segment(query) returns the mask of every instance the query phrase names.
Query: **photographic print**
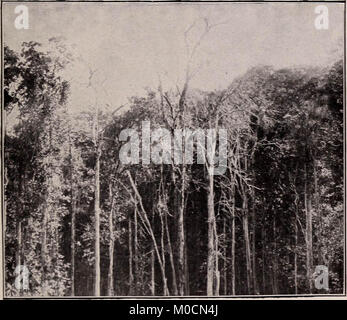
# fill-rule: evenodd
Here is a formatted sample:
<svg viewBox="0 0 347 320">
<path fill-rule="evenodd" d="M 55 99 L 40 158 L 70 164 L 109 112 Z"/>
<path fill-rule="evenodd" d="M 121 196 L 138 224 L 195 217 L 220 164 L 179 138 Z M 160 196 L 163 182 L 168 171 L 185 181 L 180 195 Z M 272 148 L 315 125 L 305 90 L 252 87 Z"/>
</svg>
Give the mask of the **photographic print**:
<svg viewBox="0 0 347 320">
<path fill-rule="evenodd" d="M 271 297 L 345 296 L 344 138 L 344 96 L 345 4 L 324 2 L 199 3 L 81 2 L 10 2 L 2 2 L 2 212 L 4 297 L 91 297 Z"/>
</svg>

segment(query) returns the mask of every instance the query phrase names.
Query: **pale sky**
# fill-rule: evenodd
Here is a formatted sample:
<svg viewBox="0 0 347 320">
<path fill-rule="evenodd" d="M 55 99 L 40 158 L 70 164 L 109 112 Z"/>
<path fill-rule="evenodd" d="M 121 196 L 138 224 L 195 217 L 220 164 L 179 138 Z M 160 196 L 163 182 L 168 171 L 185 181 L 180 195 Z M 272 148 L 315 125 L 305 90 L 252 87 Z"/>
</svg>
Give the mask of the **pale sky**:
<svg viewBox="0 0 347 320">
<path fill-rule="evenodd" d="M 24 3 L 29 9 L 29 30 L 17 30 L 14 26 L 15 17 L 14 8 L 19 3 L 3 3 L 3 42 L 13 49 L 18 49 L 23 41 L 37 41 L 45 44 L 49 38 L 63 36 L 69 46 L 74 44 L 74 52 L 82 58 L 93 69 L 98 69 L 97 82 L 105 81 L 106 100 L 115 108 L 126 101 L 127 97 L 134 95 L 143 95 L 146 87 L 157 89 L 159 76 L 165 87 L 176 86 L 183 77 L 187 59 L 184 37 L 184 31 L 195 22 L 197 22 L 188 34 L 188 42 L 193 45 L 202 33 L 203 19 L 207 18 L 210 24 L 217 24 L 202 41 L 194 59 L 194 67 L 199 70 L 192 80 L 192 87 L 207 90 L 226 88 L 234 78 L 246 72 L 249 68 L 260 64 L 271 65 L 277 68 L 299 65 L 323 66 L 334 60 L 334 51 L 343 40 L 343 4 L 325 3 L 329 10 L 329 30 L 316 30 L 314 22 L 317 15 L 314 11 L 316 3 L 230 3 L 210 4 L 196 3 L 192 4 L 144 3 L 31 3 Z M 71 102 L 76 109 L 80 109 L 91 103 L 94 93 L 84 87 L 88 74 L 84 62 L 76 63 L 66 73 L 73 79 Z"/>
</svg>

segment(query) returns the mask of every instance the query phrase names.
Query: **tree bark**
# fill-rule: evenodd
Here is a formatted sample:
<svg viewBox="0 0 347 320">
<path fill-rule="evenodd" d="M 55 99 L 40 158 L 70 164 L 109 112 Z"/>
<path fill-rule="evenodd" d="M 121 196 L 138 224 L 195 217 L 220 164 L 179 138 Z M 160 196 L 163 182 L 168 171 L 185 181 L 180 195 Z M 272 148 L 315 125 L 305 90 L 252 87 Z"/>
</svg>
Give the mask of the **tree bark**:
<svg viewBox="0 0 347 320">
<path fill-rule="evenodd" d="M 313 162 L 314 190 L 314 205 L 315 211 L 317 218 L 318 223 L 317 230 L 317 239 L 319 252 L 318 253 L 318 259 L 319 265 L 323 265 L 325 262 L 325 258 L 323 252 L 323 235 L 322 237 L 323 229 L 323 224 L 320 203 L 320 194 L 318 184 L 318 173 L 317 162 L 315 159 Z"/>
<path fill-rule="evenodd" d="M 18 221 L 17 226 L 17 244 L 18 248 L 16 254 L 16 267 L 21 268 L 22 260 L 21 252 L 22 244 L 22 222 L 20 221 Z M 18 295 L 21 296 L 22 294 L 21 289 L 18 290 Z"/>
<path fill-rule="evenodd" d="M 139 266 L 138 244 L 138 219 L 137 208 L 135 204 L 134 213 L 134 266 L 135 268 L 134 273 L 134 277 L 135 283 L 134 288 L 135 294 L 138 294 L 139 273 Z"/>
<path fill-rule="evenodd" d="M 71 208 L 70 206 L 71 214 L 71 241 L 70 245 L 71 253 L 71 296 L 75 296 L 75 240 L 76 234 L 75 230 L 76 210 L 76 200 L 74 192 L 74 167 L 72 151 L 71 129 L 69 124 L 68 138 L 69 140 L 69 146 L 70 168 L 70 198 Z"/>
<path fill-rule="evenodd" d="M 169 254 L 171 268 L 172 274 L 172 278 L 173 294 L 176 295 L 178 294 L 177 282 L 176 275 L 174 260 L 171 242 L 170 236 L 168 223 L 167 218 L 167 214 L 164 214 L 164 220 L 166 232 L 167 241 Z"/>
<path fill-rule="evenodd" d="M 307 165 L 305 164 L 305 200 L 306 223 L 305 237 L 306 239 L 306 272 L 308 284 L 309 293 L 312 293 L 312 271 L 313 257 L 312 234 L 312 213 L 311 192 L 310 188 L 307 183 L 308 182 L 308 178 Z"/>
<path fill-rule="evenodd" d="M 231 215 L 231 294 L 233 295 L 237 294 L 235 292 L 235 279 L 236 281 L 235 274 L 235 226 L 235 184 L 233 183 L 232 191 L 233 193 L 233 201 Z"/>
<path fill-rule="evenodd" d="M 243 220 L 243 227 L 245 246 L 246 266 L 247 282 L 247 286 L 248 294 L 250 294 L 252 289 L 251 284 L 252 275 L 251 262 L 250 242 L 249 235 L 248 219 L 247 204 L 246 205 L 247 200 L 248 199 L 244 198 L 243 211 L 242 222 Z"/>
<path fill-rule="evenodd" d="M 151 257 L 151 295 L 154 296 L 155 296 L 155 255 L 154 250 L 155 250 L 153 245 L 152 244 Z"/>
<path fill-rule="evenodd" d="M 227 219 L 223 218 L 223 246 L 224 244 L 223 251 L 223 255 L 224 259 L 223 266 L 223 294 L 226 295 L 227 295 L 227 256 L 227 246 L 226 227 L 226 220 Z"/>
<path fill-rule="evenodd" d="M 184 219 L 184 208 L 185 200 L 184 202 L 185 190 L 185 166 L 183 163 L 182 168 L 182 180 L 180 194 L 180 200 L 178 220 L 178 276 L 179 280 L 178 281 L 178 285 L 179 295 L 182 296 L 185 294 L 186 277 L 185 276 L 185 242 Z"/>
<path fill-rule="evenodd" d="M 132 222 L 131 217 L 129 214 L 128 221 L 128 239 L 129 255 L 129 259 L 128 264 L 129 262 L 129 294 L 130 296 L 133 295 L 133 285 L 134 281 L 133 266 L 133 241 Z"/>
<path fill-rule="evenodd" d="M 262 286 L 263 294 L 266 294 L 266 255 L 266 236 L 265 223 L 265 219 L 263 219 L 262 228 L 262 283 L 263 281 Z"/>
<path fill-rule="evenodd" d="M 165 248 L 165 244 L 164 239 L 165 233 L 165 229 L 163 217 L 161 211 L 159 214 L 160 218 L 160 222 L 161 228 L 160 237 L 161 255 L 162 263 L 164 271 L 165 276 L 166 274 L 166 267 Z M 163 289 L 164 295 L 168 290 L 167 285 L 167 281 L 163 281 Z M 153 215 L 154 217 L 154 214 Z"/>
<path fill-rule="evenodd" d="M 97 137 L 96 146 L 96 153 L 95 176 L 95 200 L 94 204 L 95 218 L 95 252 L 94 275 L 95 279 L 94 294 L 96 296 L 100 296 L 100 284 L 101 280 L 100 265 L 100 148 L 98 139 Z"/>
<path fill-rule="evenodd" d="M 278 277 L 277 272 L 278 268 L 277 255 L 278 257 L 277 248 L 277 233 L 276 220 L 274 215 L 273 220 L 273 239 L 274 243 L 273 258 L 272 263 L 273 261 L 273 294 L 278 294 Z"/>
<path fill-rule="evenodd" d="M 208 238 L 207 261 L 207 296 L 213 296 L 214 292 L 213 288 L 215 269 L 215 255 L 214 248 L 215 244 L 214 237 L 214 225 L 215 221 L 214 204 L 214 177 L 212 173 L 213 172 L 209 172 L 209 178 L 208 201 Z"/>
<path fill-rule="evenodd" d="M 71 198 L 72 203 L 71 214 L 71 295 L 75 297 L 75 237 L 76 239 L 75 230 L 76 232 L 75 224 L 76 216 L 75 218 L 76 212 L 76 205 L 74 197 L 72 191 Z"/>
<path fill-rule="evenodd" d="M 253 286 L 254 294 L 259 294 L 258 282 L 257 281 L 256 254 L 256 224 L 255 205 L 255 193 L 253 189 L 252 191 L 252 198 L 253 196 L 252 203 L 252 252 L 252 274 Z"/>
<path fill-rule="evenodd" d="M 113 274 L 114 262 L 114 234 L 113 225 L 114 205 L 113 192 L 112 188 L 112 184 L 110 182 L 109 189 L 109 194 L 110 208 L 108 225 L 109 227 L 109 260 L 108 281 L 108 295 L 113 297 L 114 293 L 114 278 Z"/>
<path fill-rule="evenodd" d="M 298 272 L 297 255 L 298 237 L 298 230 L 297 219 L 296 217 L 294 224 L 294 234 L 295 240 L 294 257 L 294 291 L 296 295 L 298 292 Z"/>
<path fill-rule="evenodd" d="M 214 294 L 215 296 L 219 296 L 220 294 L 220 279 L 219 260 L 219 248 L 218 237 L 216 221 L 216 217 L 214 217 L 214 223 L 213 227 L 214 231 L 214 256 L 215 262 L 214 266 L 215 266 L 214 272 L 215 280 L 215 287 Z"/>
</svg>

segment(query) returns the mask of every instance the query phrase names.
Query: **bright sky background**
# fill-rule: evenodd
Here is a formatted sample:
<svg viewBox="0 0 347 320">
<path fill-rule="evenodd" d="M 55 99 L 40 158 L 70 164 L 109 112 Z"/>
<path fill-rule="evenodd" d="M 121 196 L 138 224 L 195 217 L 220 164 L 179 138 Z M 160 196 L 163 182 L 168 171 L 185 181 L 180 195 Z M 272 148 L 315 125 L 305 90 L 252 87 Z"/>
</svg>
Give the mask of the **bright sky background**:
<svg viewBox="0 0 347 320">
<path fill-rule="evenodd" d="M 195 65 L 199 67 L 199 71 L 192 81 L 192 87 L 209 90 L 227 87 L 235 77 L 245 72 L 251 67 L 259 64 L 272 65 L 277 68 L 298 65 L 326 65 L 336 58 L 335 49 L 343 46 L 343 4 L 331 3 L 325 4 L 329 9 L 329 30 L 316 30 L 314 24 L 316 16 L 314 9 L 318 4 L 310 3 L 251 3 L 207 4 L 199 3 L 191 4 L 145 3 L 141 4 L 129 3 L 26 3 L 29 9 L 29 30 L 17 30 L 14 26 L 15 17 L 14 8 L 19 3 L 3 3 L 3 31 L 4 41 L 10 48 L 18 50 L 22 41 L 36 41 L 44 43 L 51 37 L 62 36 L 66 38 L 66 43 L 74 45 L 76 51 L 91 68 L 98 69 L 97 84 L 106 79 L 104 86 L 107 93 L 107 101 L 115 108 L 126 101 L 128 96 L 144 94 L 146 87 L 157 88 L 159 75 L 165 87 L 174 86 L 181 83 L 187 59 L 183 32 L 196 21 L 196 25 L 189 34 L 190 43 L 195 43 L 202 31 L 203 18 L 207 18 L 210 24 L 222 23 L 211 30 L 200 46 L 194 59 Z M 94 93 L 83 85 L 87 80 L 88 72 L 85 64 L 80 62 L 67 72 L 73 80 L 71 103 L 76 110 L 81 110 L 92 103 Z"/>
</svg>

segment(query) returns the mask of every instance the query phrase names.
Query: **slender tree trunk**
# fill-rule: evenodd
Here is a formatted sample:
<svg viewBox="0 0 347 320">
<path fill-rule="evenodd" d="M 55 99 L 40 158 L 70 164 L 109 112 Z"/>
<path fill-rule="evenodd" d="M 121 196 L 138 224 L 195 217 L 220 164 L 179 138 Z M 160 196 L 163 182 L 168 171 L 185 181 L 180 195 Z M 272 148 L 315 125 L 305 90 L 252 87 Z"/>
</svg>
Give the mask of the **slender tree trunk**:
<svg viewBox="0 0 347 320">
<path fill-rule="evenodd" d="M 30 251 L 31 245 L 30 247 L 31 239 L 30 231 L 29 227 L 30 219 L 29 217 L 27 220 L 26 218 L 26 224 L 23 229 L 22 234 L 22 250 L 21 248 L 22 262 L 23 266 L 28 267 L 27 260 L 27 251 Z M 25 287 L 23 284 L 23 295 L 30 293 L 30 291 L 29 282 L 27 282 Z"/>
<path fill-rule="evenodd" d="M 297 219 L 296 217 L 294 224 L 294 229 L 295 235 L 294 233 L 295 240 L 294 257 L 294 282 L 295 294 L 299 293 L 298 292 L 298 272 L 297 255 L 298 237 L 298 232 Z M 297 215 L 296 216 L 297 218 Z"/>
<path fill-rule="evenodd" d="M 129 257 L 129 262 L 128 260 L 129 266 L 129 294 L 130 296 L 133 295 L 133 285 L 134 281 L 133 266 L 133 241 L 132 222 L 131 217 L 129 214 L 128 221 L 128 237 Z"/>
<path fill-rule="evenodd" d="M 21 253 L 22 243 L 22 223 L 20 220 L 17 224 L 17 244 L 18 248 L 16 254 L 16 267 L 21 267 L 22 263 L 22 257 Z M 18 290 L 18 295 L 21 296 L 22 294 L 21 289 Z"/>
<path fill-rule="evenodd" d="M 46 250 L 47 246 L 47 221 L 46 212 L 44 213 L 43 228 L 42 248 L 42 263 L 43 267 L 42 274 L 42 295 L 45 296 L 47 295 L 46 274 L 46 271 L 47 249 Z"/>
<path fill-rule="evenodd" d="M 95 179 L 95 200 L 94 204 L 95 218 L 95 258 L 94 273 L 95 279 L 94 296 L 100 296 L 100 284 L 101 280 L 100 263 L 100 163 L 99 146 L 99 142 L 97 142 L 96 151 Z"/>
<path fill-rule="evenodd" d="M 247 280 L 247 293 L 251 295 L 252 289 L 252 273 L 251 252 L 249 232 L 249 222 L 248 218 L 249 218 L 248 198 L 246 188 L 246 187 L 241 181 L 242 199 L 242 220 L 244 237 L 245 245 L 246 270 Z M 247 172 L 248 169 L 247 156 L 244 160 L 244 170 Z M 238 157 L 239 161 L 239 166 L 241 169 L 241 159 L 242 158 Z"/>
<path fill-rule="evenodd" d="M 223 266 L 223 294 L 226 295 L 227 295 L 227 249 L 226 224 L 226 220 L 227 219 L 223 218 L 223 246 L 224 244 L 223 251 L 223 255 L 224 259 Z"/>
<path fill-rule="evenodd" d="M 178 285 L 179 295 L 181 296 L 185 295 L 186 278 L 185 275 L 185 242 L 184 219 L 184 208 L 185 200 L 184 202 L 185 190 L 185 166 L 183 163 L 182 168 L 182 183 L 180 193 L 179 215 L 178 218 L 178 279 Z"/>
<path fill-rule="evenodd" d="M 71 132 L 69 127 L 68 137 L 69 141 L 69 145 L 70 167 L 70 191 L 71 213 L 71 242 L 70 246 L 71 250 L 71 296 L 75 296 L 75 223 L 76 205 L 76 201 L 74 193 L 74 168 L 72 150 Z"/>
<path fill-rule="evenodd" d="M 214 221 L 215 217 L 214 208 L 214 179 L 213 174 L 209 172 L 209 179 L 208 202 L 208 238 L 207 261 L 207 296 L 213 296 L 213 288 L 215 269 L 215 255 L 214 248 L 215 244 L 214 237 Z"/>
<path fill-rule="evenodd" d="M 235 273 L 235 225 L 235 185 L 233 182 L 233 188 L 232 186 L 233 192 L 233 201 L 231 215 L 231 294 L 233 295 L 237 294 L 235 292 L 235 280 L 236 282 Z"/>
<path fill-rule="evenodd" d="M 163 217 L 161 211 L 159 214 L 161 227 L 160 238 L 161 251 L 161 255 L 162 263 L 164 271 L 164 274 L 166 274 L 166 268 L 165 249 L 165 244 L 164 239 L 165 233 L 165 229 Z M 163 291 L 164 295 L 168 290 L 167 285 L 167 281 L 163 281 Z"/>
<path fill-rule="evenodd" d="M 273 222 L 273 238 L 274 243 L 273 260 L 273 294 L 278 294 L 278 274 L 277 276 L 278 267 L 277 256 L 278 258 L 277 247 L 277 233 L 276 220 L 274 215 Z"/>
<path fill-rule="evenodd" d="M 18 189 L 19 188 L 18 192 L 21 196 L 23 201 L 19 201 L 18 200 L 16 210 L 17 208 L 17 219 L 18 219 L 16 224 L 17 240 L 16 262 L 16 268 L 21 268 L 22 262 L 22 220 L 20 216 L 24 210 L 24 204 L 23 206 L 24 198 L 24 186 L 23 188 L 24 182 L 22 181 L 26 178 L 25 177 L 24 175 L 24 179 L 20 173 Z M 18 290 L 18 295 L 21 296 L 21 289 Z"/>
<path fill-rule="evenodd" d="M 172 278 L 173 294 L 176 295 L 178 294 L 177 282 L 176 278 L 176 274 L 174 260 L 171 242 L 170 235 L 167 218 L 167 214 L 165 214 L 164 219 L 166 234 L 168 247 L 170 262 L 172 274 Z"/>
<path fill-rule="evenodd" d="M 152 242 L 151 249 L 151 295 L 154 296 L 155 296 L 156 292 L 156 285 L 155 280 L 156 282 L 155 267 L 155 248 Z M 155 221 L 155 217 L 154 212 L 153 210 L 152 219 L 152 225 L 154 225 Z"/>
<path fill-rule="evenodd" d="M 256 225 L 255 206 L 255 193 L 253 189 L 252 192 L 252 197 L 253 195 L 252 204 L 252 272 L 253 286 L 254 294 L 259 294 L 259 291 L 257 279 L 256 257 Z"/>
<path fill-rule="evenodd" d="M 76 232 L 75 223 L 76 216 L 75 218 L 76 210 L 76 206 L 74 197 L 72 191 L 71 198 L 72 203 L 71 214 L 71 295 L 74 296 L 75 294 L 75 237 L 76 239 L 75 230 Z"/>
<path fill-rule="evenodd" d="M 190 295 L 190 290 L 189 279 L 189 275 L 188 260 L 188 256 L 187 251 L 188 249 L 186 244 L 185 246 L 185 293 L 186 295 Z M 186 238 L 186 229 L 185 231 L 185 240 Z"/>
<path fill-rule="evenodd" d="M 20 221 L 18 221 L 17 226 L 17 244 L 16 261 L 16 266 L 20 266 L 22 263 L 21 251 L 22 245 L 22 230 L 21 232 L 22 226 L 22 222 Z"/>
<path fill-rule="evenodd" d="M 219 296 L 220 294 L 220 280 L 219 261 L 219 255 L 218 257 L 219 250 L 218 235 L 217 230 L 216 219 L 214 216 L 214 226 L 213 224 L 214 232 L 214 250 L 215 268 L 214 272 L 215 280 L 215 289 L 214 294 L 215 296 Z"/>
<path fill-rule="evenodd" d="M 312 234 L 312 210 L 311 195 L 311 191 L 307 183 L 308 179 L 307 166 L 305 163 L 305 200 L 306 222 L 306 236 L 305 234 L 306 240 L 306 263 L 307 279 L 308 283 L 309 293 L 312 293 L 312 273 L 313 257 Z"/>
<path fill-rule="evenodd" d="M 252 274 L 251 263 L 250 240 L 249 237 L 248 216 L 246 200 L 248 199 L 244 198 L 243 210 L 243 214 L 242 218 L 243 222 L 243 228 L 244 234 L 245 248 L 246 264 L 247 282 L 247 286 L 248 294 L 250 294 L 252 289 L 251 284 Z"/>
<path fill-rule="evenodd" d="M 47 253 L 48 255 L 47 248 L 47 237 L 48 215 L 47 209 L 48 197 L 48 192 L 46 192 L 44 200 L 43 216 L 42 229 L 42 250 L 41 254 L 42 262 L 42 294 L 43 296 L 47 296 L 47 285 L 46 276 L 48 271 L 47 260 Z M 48 129 L 49 133 L 49 154 L 51 154 L 52 129 L 50 124 Z M 49 166 L 47 169 L 47 187 L 51 185 L 51 169 Z"/>
<path fill-rule="evenodd" d="M 296 188 L 296 178 L 298 175 L 298 162 L 296 165 L 295 173 L 292 185 L 293 185 L 293 190 L 295 194 L 294 205 L 295 203 L 295 209 L 294 230 L 294 293 L 297 294 L 298 292 L 298 233 L 299 213 L 299 208 L 300 198 Z"/>
<path fill-rule="evenodd" d="M 42 264 L 42 294 L 43 296 L 47 296 L 47 285 L 46 280 L 47 264 L 47 210 L 46 206 L 47 201 L 47 197 L 44 198 L 46 198 L 44 203 L 45 203 L 43 211 L 42 235 L 42 250 L 41 254 Z"/>
<path fill-rule="evenodd" d="M 94 225 L 95 229 L 94 250 L 94 296 L 101 296 L 101 282 L 100 259 L 100 159 L 101 151 L 100 144 L 99 121 L 99 104 L 96 98 L 95 111 L 93 119 L 93 124 L 92 128 L 93 132 L 95 163 L 94 203 Z M 93 88 L 97 95 L 96 89 L 92 86 L 92 78 L 95 71 L 90 70 L 89 87 Z"/>
<path fill-rule="evenodd" d="M 138 219 L 137 208 L 135 204 L 134 215 L 134 266 L 135 268 L 134 273 L 135 287 L 134 285 L 135 293 L 136 294 L 138 294 L 139 273 L 139 266 L 138 243 Z"/>
<path fill-rule="evenodd" d="M 109 237 L 110 235 L 109 242 L 109 260 L 108 281 L 108 295 L 113 297 L 114 293 L 114 278 L 113 274 L 114 262 L 114 230 L 113 225 L 114 205 L 113 192 L 112 188 L 112 184 L 110 182 L 109 189 L 109 199 L 111 207 L 110 208 L 108 225 L 109 227 Z"/>
<path fill-rule="evenodd" d="M 323 229 L 323 224 L 321 211 L 320 204 L 320 194 L 318 184 L 318 175 L 317 162 L 315 159 L 313 162 L 313 167 L 314 173 L 313 171 L 314 179 L 314 204 L 315 212 L 317 216 L 318 225 L 317 230 L 318 233 L 317 238 L 319 251 L 318 254 L 318 259 L 319 265 L 323 265 L 325 262 L 325 258 L 323 252 L 323 235 L 322 237 Z"/>
<path fill-rule="evenodd" d="M 181 209 L 179 213 L 178 224 L 178 240 L 179 244 L 178 253 L 178 268 L 179 288 L 179 295 L 182 296 L 185 294 L 185 272 L 184 274 L 185 269 L 184 264 L 185 266 L 185 260 L 184 256 L 185 248 L 184 250 L 185 245 L 184 240 L 184 219 L 182 210 Z"/>
<path fill-rule="evenodd" d="M 263 281 L 262 286 L 263 294 L 266 294 L 266 272 L 265 274 L 266 268 L 266 236 L 265 223 L 265 219 L 263 219 L 262 230 L 262 283 Z"/>
<path fill-rule="evenodd" d="M 155 296 L 155 255 L 154 250 L 155 250 L 153 245 L 152 244 L 151 257 L 151 295 L 154 296 Z"/>
</svg>

